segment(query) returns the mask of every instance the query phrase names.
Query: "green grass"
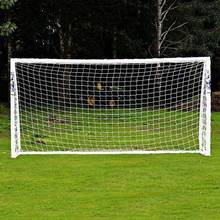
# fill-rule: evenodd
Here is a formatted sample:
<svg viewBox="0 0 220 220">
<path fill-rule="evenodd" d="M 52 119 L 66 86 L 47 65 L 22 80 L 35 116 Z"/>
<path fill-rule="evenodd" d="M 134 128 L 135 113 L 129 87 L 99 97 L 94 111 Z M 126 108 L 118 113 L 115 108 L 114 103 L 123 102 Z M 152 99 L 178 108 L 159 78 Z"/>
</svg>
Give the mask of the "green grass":
<svg viewBox="0 0 220 220">
<path fill-rule="evenodd" d="M 8 130 L 9 124 L 7 109 L 3 107 L 0 111 L 0 219 L 22 219 L 45 219 L 49 220 L 64 219 L 84 220 L 91 219 L 129 220 L 150 219 L 179 219 L 220 220 L 220 113 L 212 113 L 212 157 L 206 157 L 199 155 L 92 155 L 72 155 L 20 156 L 16 159 L 10 159 L 9 134 Z"/>
<path fill-rule="evenodd" d="M 113 149 L 118 150 L 131 150 L 129 149 L 146 150 L 198 150 L 199 146 L 198 139 L 198 134 L 199 112 L 188 112 L 174 111 L 156 110 L 152 111 L 148 110 L 132 109 L 101 109 L 75 108 L 70 111 L 57 111 L 45 109 L 39 110 L 30 108 L 21 112 L 22 148 L 28 151 L 74 150 L 79 151 L 82 149 L 105 150 Z"/>
</svg>

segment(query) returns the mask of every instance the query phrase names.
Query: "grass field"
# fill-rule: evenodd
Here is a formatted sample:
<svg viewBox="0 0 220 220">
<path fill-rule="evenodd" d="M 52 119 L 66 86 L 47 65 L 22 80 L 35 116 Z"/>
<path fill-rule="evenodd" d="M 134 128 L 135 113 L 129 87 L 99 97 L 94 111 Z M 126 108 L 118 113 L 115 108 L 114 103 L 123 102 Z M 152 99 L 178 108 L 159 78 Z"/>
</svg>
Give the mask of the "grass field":
<svg viewBox="0 0 220 220">
<path fill-rule="evenodd" d="M 9 119 L 6 107 L 0 107 L 0 219 L 47 219 L 51 220 L 62 219 L 112 219 L 124 219 L 128 220 L 143 219 L 189 219 L 220 220 L 220 113 L 212 113 L 212 157 L 206 157 L 199 155 L 92 155 L 61 155 L 31 156 L 21 156 L 16 159 L 10 159 Z"/>
<path fill-rule="evenodd" d="M 80 151 L 103 150 L 101 151 L 116 150 L 199 150 L 198 138 L 199 116 L 199 112 L 195 111 L 188 112 L 178 111 L 155 110 L 132 108 L 97 109 L 81 108 L 75 108 L 65 111 L 50 109 L 37 109 L 32 107 L 20 112 L 21 126 L 21 141 L 22 149 L 26 151 L 65 151 L 69 150 Z"/>
</svg>

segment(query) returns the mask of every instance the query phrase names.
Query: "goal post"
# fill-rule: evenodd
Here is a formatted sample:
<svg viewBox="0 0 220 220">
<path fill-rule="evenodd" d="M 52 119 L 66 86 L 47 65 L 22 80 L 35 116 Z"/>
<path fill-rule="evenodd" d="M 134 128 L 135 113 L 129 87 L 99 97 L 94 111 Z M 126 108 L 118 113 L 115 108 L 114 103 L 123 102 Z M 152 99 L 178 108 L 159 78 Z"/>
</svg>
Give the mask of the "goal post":
<svg viewBox="0 0 220 220">
<path fill-rule="evenodd" d="M 11 86 L 11 157 L 15 159 L 18 155 L 47 154 L 152 154 L 175 153 L 199 153 L 206 156 L 210 156 L 211 104 L 211 84 L 210 57 L 191 57 L 189 58 L 170 58 L 136 59 L 79 60 L 61 59 L 23 59 L 17 58 L 11 59 Z"/>
<path fill-rule="evenodd" d="M 200 108 L 200 114 L 199 133 L 199 143 L 201 155 L 202 154 L 206 156 L 210 156 L 211 152 L 211 65 L 210 58 L 207 58 L 204 62 L 203 74 L 202 81 L 201 89 Z"/>
<path fill-rule="evenodd" d="M 18 91 L 17 84 L 17 79 L 15 67 L 15 60 L 11 59 L 10 72 L 10 111 L 11 131 L 11 156 L 12 158 L 16 158 L 20 153 L 21 152 L 20 133 L 20 128 L 19 109 Z"/>
</svg>

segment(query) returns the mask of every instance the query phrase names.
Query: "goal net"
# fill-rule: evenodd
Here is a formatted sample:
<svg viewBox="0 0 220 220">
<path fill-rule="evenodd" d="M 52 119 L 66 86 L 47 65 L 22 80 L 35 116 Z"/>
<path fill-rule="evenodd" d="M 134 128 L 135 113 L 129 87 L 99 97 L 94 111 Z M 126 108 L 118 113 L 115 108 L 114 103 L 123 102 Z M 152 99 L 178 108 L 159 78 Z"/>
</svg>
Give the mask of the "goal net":
<svg viewBox="0 0 220 220">
<path fill-rule="evenodd" d="M 162 153 L 199 153 L 210 156 L 210 58 L 176 58 L 154 59 L 96 60 L 66 60 L 44 59 L 11 59 L 11 142 L 12 158 L 22 154 L 114 154 L 131 153 L 135 154 Z"/>
</svg>

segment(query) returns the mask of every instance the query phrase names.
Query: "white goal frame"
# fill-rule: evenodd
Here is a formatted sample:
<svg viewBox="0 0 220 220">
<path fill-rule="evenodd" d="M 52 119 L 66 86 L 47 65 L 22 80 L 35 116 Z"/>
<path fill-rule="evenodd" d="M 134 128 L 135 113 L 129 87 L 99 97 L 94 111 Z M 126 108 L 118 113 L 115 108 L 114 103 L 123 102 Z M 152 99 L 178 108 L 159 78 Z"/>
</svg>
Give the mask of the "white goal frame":
<svg viewBox="0 0 220 220">
<path fill-rule="evenodd" d="M 11 99 L 10 103 L 11 107 L 10 113 L 11 117 L 11 157 L 15 158 L 19 155 L 32 155 L 37 154 L 41 155 L 48 154 L 163 154 L 168 153 L 172 154 L 187 153 L 199 153 L 206 156 L 210 156 L 211 152 L 210 146 L 211 140 L 211 80 L 210 61 L 210 57 L 197 57 L 183 58 L 164 58 L 142 59 L 123 59 L 97 60 L 93 59 L 89 60 L 85 60 L 55 59 L 37 59 L 15 58 L 11 59 L 10 74 L 10 95 Z M 38 151 L 22 151 L 20 137 L 20 128 L 19 109 L 18 90 L 17 85 L 16 70 L 15 66 L 17 62 L 22 63 L 30 63 L 53 64 L 125 64 L 129 62 L 129 64 L 133 64 L 144 63 L 148 64 L 163 63 L 174 63 L 197 62 L 204 62 L 200 102 L 199 135 L 198 133 L 199 143 L 199 150 L 158 150 L 152 151 L 134 150 L 118 151 L 114 150 L 110 151 L 93 151 L 95 152 L 87 151 L 44 151 L 46 152 Z"/>
</svg>

